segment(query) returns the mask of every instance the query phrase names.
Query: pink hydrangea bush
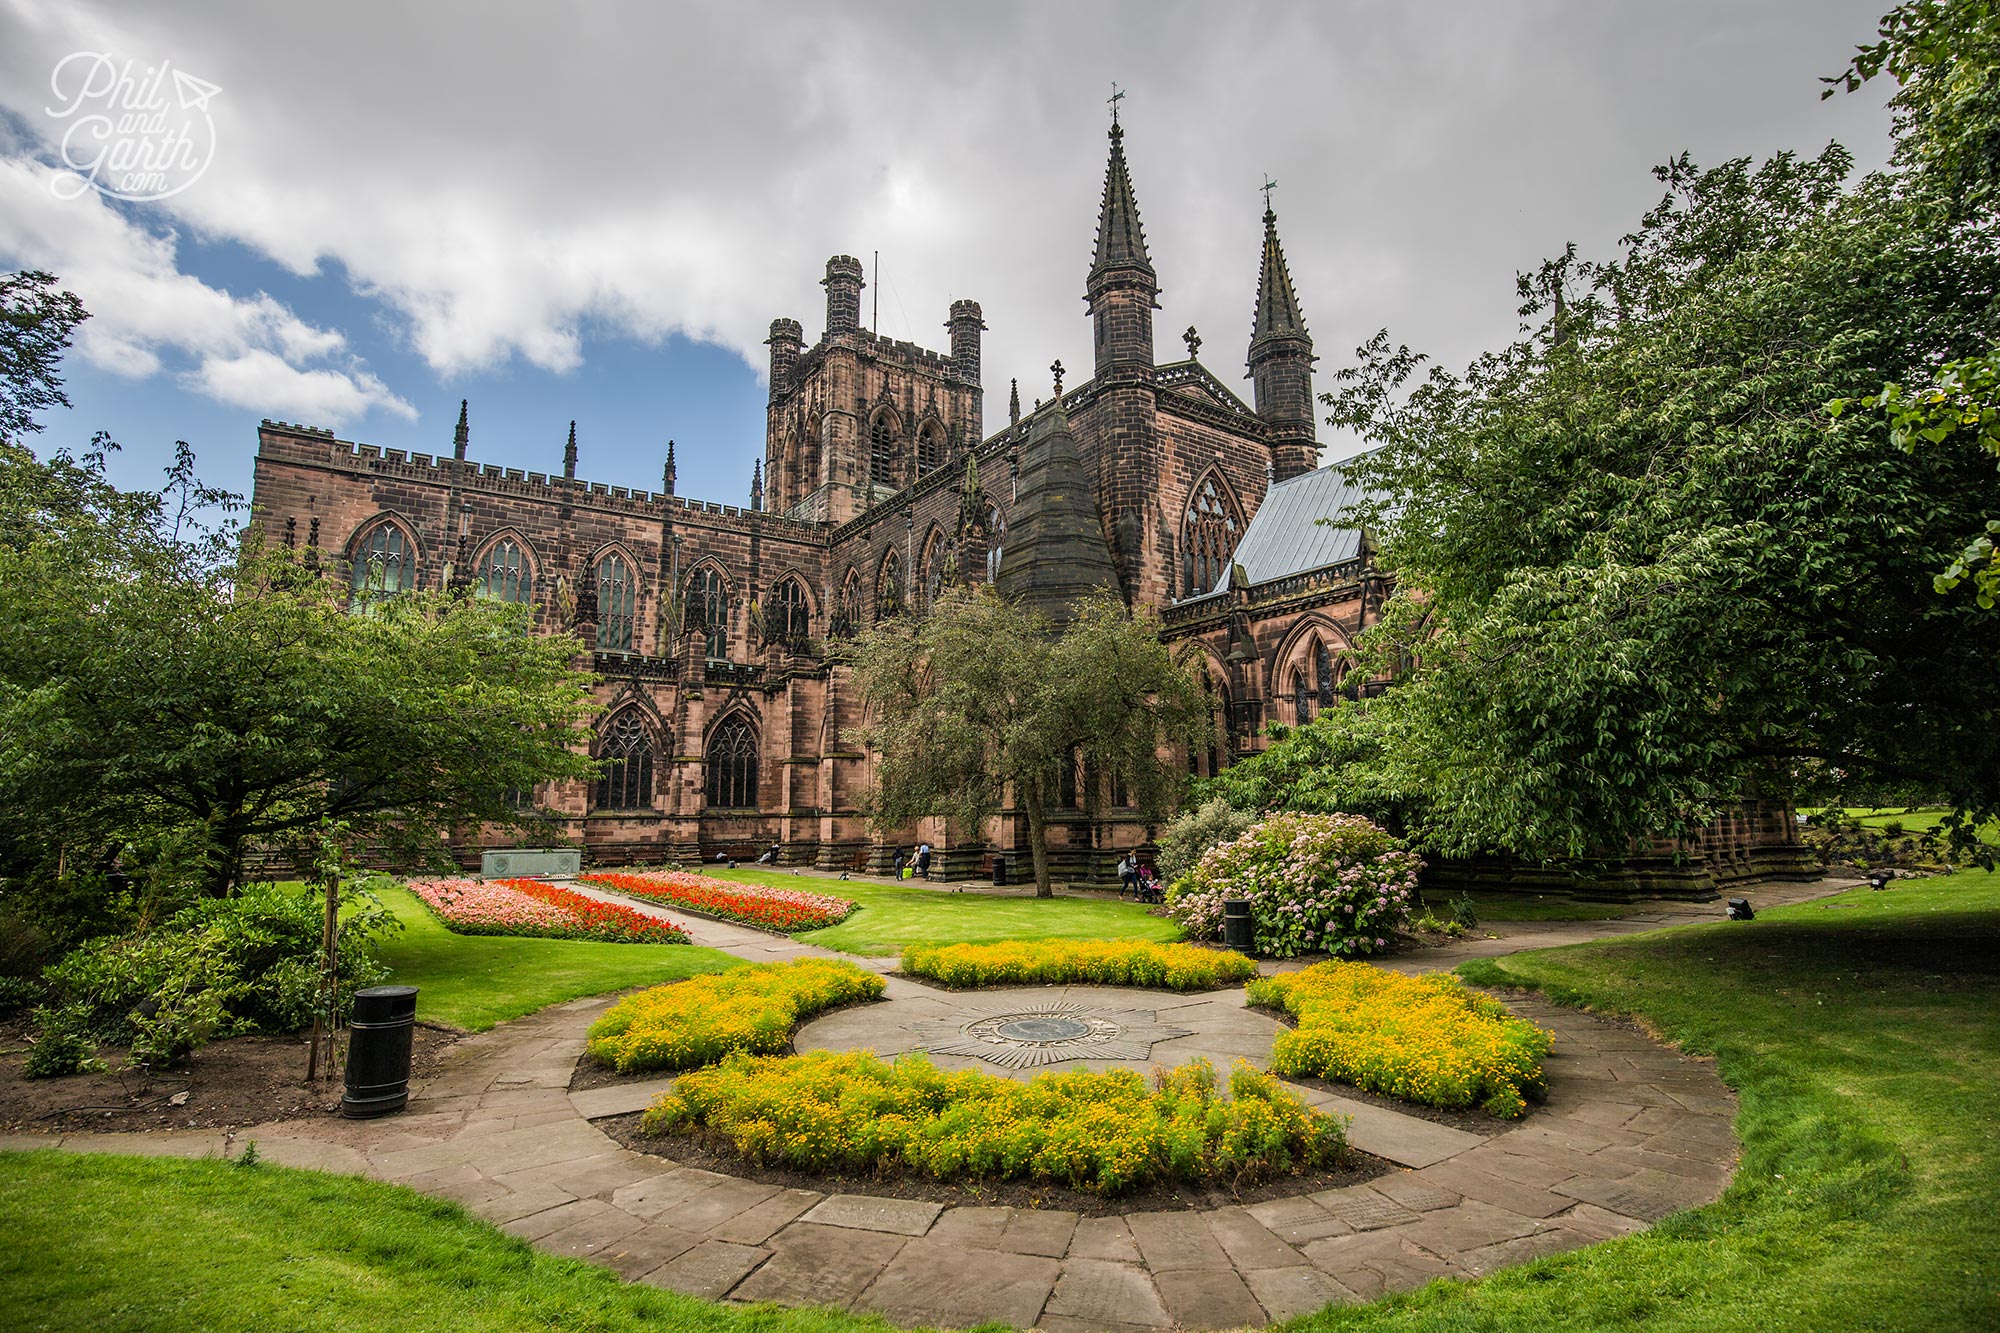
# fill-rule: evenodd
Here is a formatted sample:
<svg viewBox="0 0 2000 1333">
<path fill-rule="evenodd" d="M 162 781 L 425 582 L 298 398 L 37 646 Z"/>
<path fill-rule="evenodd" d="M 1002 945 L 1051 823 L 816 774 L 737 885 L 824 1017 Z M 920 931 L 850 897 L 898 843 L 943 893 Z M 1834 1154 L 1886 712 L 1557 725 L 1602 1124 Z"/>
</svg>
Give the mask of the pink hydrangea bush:
<svg viewBox="0 0 2000 1333">
<path fill-rule="evenodd" d="M 1360 815 L 1277 812 L 1233 839 L 1208 850 L 1191 870 L 1172 884 L 1167 897 L 1168 913 L 1195 939 L 1213 939 L 1221 932 L 1224 899 L 1242 898 L 1250 900 L 1256 951 L 1266 957 L 1290 957 L 1317 951 L 1344 957 L 1364 956 L 1385 949 L 1415 904 L 1421 859 L 1385 830 Z"/>
</svg>

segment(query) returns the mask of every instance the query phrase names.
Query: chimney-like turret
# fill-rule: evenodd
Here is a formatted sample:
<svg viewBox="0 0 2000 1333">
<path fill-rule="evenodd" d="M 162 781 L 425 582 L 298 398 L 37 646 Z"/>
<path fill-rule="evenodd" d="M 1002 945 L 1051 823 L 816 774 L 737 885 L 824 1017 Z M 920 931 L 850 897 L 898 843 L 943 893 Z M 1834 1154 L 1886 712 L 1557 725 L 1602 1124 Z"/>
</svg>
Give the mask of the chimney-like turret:
<svg viewBox="0 0 2000 1333">
<path fill-rule="evenodd" d="M 865 286 L 860 260 L 848 255 L 835 255 L 828 260 L 822 285 L 826 288 L 826 332 L 829 336 L 858 330 L 862 291 Z"/>
<path fill-rule="evenodd" d="M 947 327 L 950 332 L 950 344 L 954 369 L 961 380 L 977 385 L 981 376 L 981 333 L 987 327 L 983 324 L 981 307 L 976 301 L 958 300 L 952 303 Z"/>
<path fill-rule="evenodd" d="M 779 318 L 772 321 L 767 342 L 770 349 L 769 375 L 770 379 L 770 398 L 774 403 L 789 394 L 796 383 L 796 372 L 802 349 L 802 329 L 799 321 L 788 318 Z"/>
</svg>

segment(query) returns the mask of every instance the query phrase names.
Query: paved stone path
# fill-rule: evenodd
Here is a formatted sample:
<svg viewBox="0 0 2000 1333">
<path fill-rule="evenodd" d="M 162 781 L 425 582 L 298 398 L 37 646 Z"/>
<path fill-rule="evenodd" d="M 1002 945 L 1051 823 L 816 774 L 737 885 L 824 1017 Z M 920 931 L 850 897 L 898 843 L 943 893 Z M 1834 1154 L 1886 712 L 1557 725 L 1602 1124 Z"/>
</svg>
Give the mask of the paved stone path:
<svg viewBox="0 0 2000 1333">
<path fill-rule="evenodd" d="M 1556 1033 L 1547 1102 L 1519 1125 L 1486 1138 L 1307 1088 L 1314 1104 L 1353 1117 L 1352 1142 L 1402 1165 L 1367 1184 L 1220 1210 L 1081 1218 L 1073 1212 L 961 1206 L 780 1188 L 625 1150 L 590 1122 L 642 1108 L 670 1079 L 567 1091 L 588 1025 L 612 1001 L 601 997 L 553 1007 L 458 1043 L 401 1116 L 377 1121 L 306 1120 L 224 1132 L 0 1136 L 0 1146 L 204 1156 L 253 1138 L 267 1161 L 389 1180 L 450 1199 L 547 1251 L 590 1259 L 633 1279 L 707 1298 L 841 1306 L 879 1312 L 899 1324 L 960 1327 L 993 1320 L 1053 1332 L 1249 1326 L 1420 1285 L 1438 1276 L 1472 1275 L 1626 1233 L 1718 1196 L 1734 1169 L 1733 1098 L 1707 1064 L 1681 1057 L 1629 1030 L 1533 1000 L 1513 1007 Z M 1192 1035 L 1155 1044 L 1154 1058 L 1266 1056 L 1274 1023 L 1244 1008 L 1240 991 L 1191 997 L 1099 987 L 1031 991 L 1150 1011 Z M 903 1021 L 994 1002 L 994 991 L 957 996 L 891 977 L 887 1004 L 844 1011 L 801 1029 L 800 1046 L 837 1045 L 898 1034 Z M 1448 965 L 1500 943 L 1502 952 L 1666 923 L 1554 923 L 1401 963 L 1421 969 Z M 696 941 L 762 960 L 825 952 L 740 927 L 692 919 Z M 1827 884 L 1771 887 L 1758 905 L 1834 892 Z"/>
</svg>

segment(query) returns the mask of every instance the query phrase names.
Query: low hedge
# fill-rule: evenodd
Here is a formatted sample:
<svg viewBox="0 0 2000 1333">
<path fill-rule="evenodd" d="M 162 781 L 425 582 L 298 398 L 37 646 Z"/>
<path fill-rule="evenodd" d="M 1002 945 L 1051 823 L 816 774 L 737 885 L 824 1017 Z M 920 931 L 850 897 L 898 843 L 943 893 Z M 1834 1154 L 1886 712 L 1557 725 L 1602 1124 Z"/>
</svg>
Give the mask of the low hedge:
<svg viewBox="0 0 2000 1333">
<path fill-rule="evenodd" d="M 1082 940 L 1006 941 L 988 944 L 915 945 L 903 951 L 900 970 L 909 975 L 928 978 L 953 989 L 1016 984 L 1090 984 L 1161 988 L 1178 991 L 1207 990 L 1242 982 L 1256 975 L 1256 964 L 1241 954 L 1184 944 L 1125 939 L 1105 941 Z"/>
<path fill-rule="evenodd" d="M 1157 1182 L 1239 1182 L 1337 1163 L 1346 1154 L 1341 1122 L 1314 1112 L 1279 1082 L 1241 1062 L 1232 1070 L 1225 1098 L 1212 1065 L 1205 1060 L 1154 1073 L 1152 1083 L 1133 1071 L 1046 1073 L 1026 1082 L 977 1071 L 945 1073 L 919 1054 L 887 1062 L 868 1052 L 819 1052 L 773 1059 L 734 1055 L 715 1067 L 685 1074 L 645 1112 L 641 1126 L 651 1134 L 710 1130 L 727 1136 L 748 1159 L 810 1170 L 857 1170 L 896 1166 L 934 1177 L 1020 1178 L 1051 1181 L 1110 1194 Z"/>
<path fill-rule="evenodd" d="M 880 998 L 886 985 L 881 977 L 847 962 L 806 958 L 788 963 L 759 964 L 647 989 L 618 1003 L 589 1029 L 587 1048 L 592 1058 L 621 1072 L 692 1069 L 736 1052 L 769 1053 L 785 1050 L 796 1025 L 822 1011 L 847 1002 Z"/>
<path fill-rule="evenodd" d="M 1525 1095 L 1543 1087 L 1542 1063 L 1554 1040 L 1549 1032 L 1513 1015 L 1497 1001 L 1470 991 L 1456 978 L 1440 972 L 1410 977 L 1361 964 L 1329 960 L 1297 972 L 1254 981 L 1247 987 L 1250 1004 L 1282 1009 L 1297 1019 L 1298 1027 L 1277 1037 L 1270 1065 L 1276 1074 L 1324 1076 L 1370 1091 L 1443 1108 L 1480 1107 L 1496 1117 L 1513 1118 L 1525 1113 Z"/>
</svg>

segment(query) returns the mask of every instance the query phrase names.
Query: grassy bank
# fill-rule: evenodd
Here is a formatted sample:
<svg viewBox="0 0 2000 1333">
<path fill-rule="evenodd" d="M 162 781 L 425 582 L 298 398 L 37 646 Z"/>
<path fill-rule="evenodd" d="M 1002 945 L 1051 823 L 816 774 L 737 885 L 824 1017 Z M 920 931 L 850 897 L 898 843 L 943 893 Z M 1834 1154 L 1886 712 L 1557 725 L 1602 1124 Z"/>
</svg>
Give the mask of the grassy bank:
<svg viewBox="0 0 2000 1333">
<path fill-rule="evenodd" d="M 1671 1219 L 1651 1232 L 1502 1273 L 1475 1285 L 1444 1285 L 1376 1306 L 1324 1312 L 1297 1323 L 1299 1329 L 1821 1329 L 1964 1329 L 2000 1326 L 2000 1005 L 2000 875 L 1965 873 L 1771 911 L 1752 923 L 1720 923 L 1469 964 L 1462 970 L 1480 984 L 1533 986 L 1562 1001 L 1636 1016 L 1689 1050 L 1715 1054 L 1723 1077 L 1739 1090 L 1743 1161 L 1736 1181 L 1717 1205 Z"/>
<path fill-rule="evenodd" d="M 621 1281 L 607 1269 L 541 1254 L 444 1201 L 357 1178 L 221 1162 L 126 1158 L 41 1151 L 0 1155 L 0 1291 L 6 1292 L 6 1328 L 54 1333 L 122 1333 L 155 1330 L 261 1333 L 306 1329 L 416 1333 L 491 1333 L 527 1329 L 590 1330 L 597 1333 L 757 1330 L 761 1333 L 845 1333 L 888 1328 L 878 1320 L 816 1311 L 744 1311 Z"/>
</svg>

